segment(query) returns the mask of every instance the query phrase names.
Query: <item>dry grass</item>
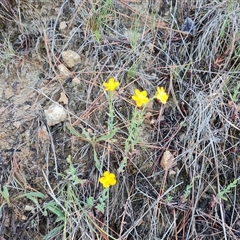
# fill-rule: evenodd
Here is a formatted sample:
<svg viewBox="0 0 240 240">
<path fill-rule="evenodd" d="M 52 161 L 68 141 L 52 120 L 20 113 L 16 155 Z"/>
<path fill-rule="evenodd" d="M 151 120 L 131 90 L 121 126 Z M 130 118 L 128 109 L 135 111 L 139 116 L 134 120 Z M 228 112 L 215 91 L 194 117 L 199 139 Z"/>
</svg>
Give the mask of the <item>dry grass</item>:
<svg viewBox="0 0 240 240">
<path fill-rule="evenodd" d="M 20 84 L 24 84 L 24 66 L 29 64 L 39 71 L 42 76 L 30 90 L 35 99 L 29 98 L 31 108 L 22 108 L 2 94 L 3 118 L 0 123 L 4 130 L 1 135 L 6 143 L 1 145 L 1 151 L 0 239 L 145 239 L 240 239 L 240 192 L 237 180 L 240 176 L 240 87 L 239 83 L 240 55 L 240 6 L 237 0 L 221 1 L 163 1 L 159 11 L 153 11 L 154 1 L 150 3 L 137 1 L 59 1 L 58 9 L 54 16 L 44 17 L 42 21 L 36 16 L 43 14 L 46 7 L 30 6 L 39 14 L 32 16 L 24 15 L 24 9 L 32 4 L 18 5 L 21 1 L 4 1 L 0 6 L 0 13 L 4 21 L 17 23 L 13 36 L 6 38 L 10 30 L 6 29 L 1 40 L 1 75 L 18 76 Z M 152 98 L 157 86 L 164 86 L 171 97 L 165 106 L 155 102 L 147 107 L 143 122 L 139 127 L 131 120 L 135 108 L 131 98 L 135 88 L 146 89 Z M 68 104 L 64 106 L 68 112 L 68 118 L 64 123 L 51 127 L 47 126 L 43 111 L 52 102 L 57 102 L 62 91 L 68 98 Z M 110 76 L 120 81 L 120 89 L 113 95 L 114 123 L 115 135 L 100 141 L 96 140 L 109 133 L 109 98 L 101 86 Z M 98 179 L 106 168 L 116 174 L 118 183 L 110 189 L 104 212 L 98 210 L 103 191 Z M 62 62 L 61 53 L 67 49 L 79 52 L 82 62 L 69 71 L 69 76 L 60 75 L 58 67 Z M 161 157 L 167 149 L 174 155 L 174 162 L 170 170 L 163 170 L 160 165 Z M 197 33 L 193 36 L 181 31 L 181 26 L 187 16 L 195 22 Z M 134 131 L 131 149 L 126 153 L 126 141 Z M 118 170 L 125 156 L 128 164 L 122 173 Z M 26 36 L 26 42 L 20 46 L 16 36 Z M 59 31 L 59 23 L 67 21 L 67 29 Z M 21 65 L 14 74 L 10 72 L 20 60 Z M 15 52 L 8 59 L 12 45 Z M 77 130 L 77 135 L 70 131 L 71 127 Z M 16 109 L 25 113 L 16 115 Z M 70 154 L 72 158 L 71 162 L 66 160 Z M 16 122 L 22 123 L 17 128 Z M 29 24 L 31 18 L 35 19 Z"/>
</svg>

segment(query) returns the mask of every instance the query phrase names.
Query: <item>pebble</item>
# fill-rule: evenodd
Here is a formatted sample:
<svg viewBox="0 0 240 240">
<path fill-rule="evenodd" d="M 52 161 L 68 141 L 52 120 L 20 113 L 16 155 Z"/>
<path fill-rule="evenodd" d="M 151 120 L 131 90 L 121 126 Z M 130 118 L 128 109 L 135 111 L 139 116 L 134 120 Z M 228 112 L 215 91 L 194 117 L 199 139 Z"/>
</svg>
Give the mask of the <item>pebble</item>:
<svg viewBox="0 0 240 240">
<path fill-rule="evenodd" d="M 52 104 L 48 109 L 44 110 L 44 111 L 48 126 L 53 126 L 57 124 L 66 120 L 67 116 L 67 111 L 62 107 L 56 104 Z"/>
<path fill-rule="evenodd" d="M 69 51 L 63 51 L 62 53 L 62 57 L 64 62 L 67 67 L 71 68 L 75 66 L 81 62 L 81 58 L 79 54 L 71 50 L 67 50 Z"/>
</svg>

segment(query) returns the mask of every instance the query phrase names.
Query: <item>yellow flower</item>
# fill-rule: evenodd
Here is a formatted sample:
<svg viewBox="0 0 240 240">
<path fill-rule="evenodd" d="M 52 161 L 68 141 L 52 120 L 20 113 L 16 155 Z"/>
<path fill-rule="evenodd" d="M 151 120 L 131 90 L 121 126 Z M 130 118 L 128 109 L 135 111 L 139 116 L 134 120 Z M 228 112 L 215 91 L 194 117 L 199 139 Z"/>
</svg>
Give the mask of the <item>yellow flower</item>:
<svg viewBox="0 0 240 240">
<path fill-rule="evenodd" d="M 161 102 L 161 103 L 166 104 L 167 101 L 169 96 L 167 96 L 169 95 L 165 92 L 164 87 L 157 87 L 157 90 L 154 97 L 155 98 Z"/>
<path fill-rule="evenodd" d="M 108 172 L 110 171 L 105 171 L 103 175 L 99 180 L 99 181 L 103 186 L 104 188 L 108 188 L 109 186 L 113 186 L 117 183 L 115 174 L 113 173 Z"/>
<path fill-rule="evenodd" d="M 132 98 L 136 103 L 137 107 L 141 107 L 143 105 L 147 104 L 149 102 L 149 98 L 147 97 L 147 93 L 144 89 L 144 91 L 139 91 L 137 88 L 135 91 L 135 95 L 132 96 Z"/>
<path fill-rule="evenodd" d="M 103 85 L 104 86 L 106 91 L 114 91 L 120 84 L 117 80 L 116 82 L 114 78 L 109 78 L 108 82 L 104 82 Z"/>
</svg>

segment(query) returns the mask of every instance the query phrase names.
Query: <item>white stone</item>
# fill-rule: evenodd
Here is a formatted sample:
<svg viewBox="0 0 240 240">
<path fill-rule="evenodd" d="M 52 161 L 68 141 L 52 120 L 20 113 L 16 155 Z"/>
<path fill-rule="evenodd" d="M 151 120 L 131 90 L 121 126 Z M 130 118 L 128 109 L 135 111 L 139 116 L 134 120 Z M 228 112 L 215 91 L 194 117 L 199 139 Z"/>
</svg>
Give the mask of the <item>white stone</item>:
<svg viewBox="0 0 240 240">
<path fill-rule="evenodd" d="M 81 83 L 80 79 L 76 77 L 75 76 L 72 80 L 72 84 L 75 86 L 79 86 Z"/>
<path fill-rule="evenodd" d="M 52 104 L 47 110 L 44 110 L 45 115 L 46 117 L 47 123 L 49 126 L 53 126 L 57 124 L 66 120 L 67 116 L 67 111 L 62 107 L 56 104 Z"/>
<path fill-rule="evenodd" d="M 66 21 L 62 21 L 61 23 L 60 21 L 59 27 L 59 31 L 63 32 L 67 27 L 67 25 Z"/>
<path fill-rule="evenodd" d="M 34 207 L 29 205 L 25 205 L 25 206 L 24 210 L 27 211 L 29 211 L 34 212 L 35 208 Z"/>
<path fill-rule="evenodd" d="M 18 129 L 19 129 L 21 125 L 22 125 L 20 121 L 15 121 L 13 124 L 14 127 Z"/>
<path fill-rule="evenodd" d="M 81 62 L 81 58 L 79 54 L 71 50 L 67 50 L 69 51 L 64 51 L 62 52 L 62 56 L 63 60 L 67 67 L 71 68 L 80 63 Z"/>
</svg>

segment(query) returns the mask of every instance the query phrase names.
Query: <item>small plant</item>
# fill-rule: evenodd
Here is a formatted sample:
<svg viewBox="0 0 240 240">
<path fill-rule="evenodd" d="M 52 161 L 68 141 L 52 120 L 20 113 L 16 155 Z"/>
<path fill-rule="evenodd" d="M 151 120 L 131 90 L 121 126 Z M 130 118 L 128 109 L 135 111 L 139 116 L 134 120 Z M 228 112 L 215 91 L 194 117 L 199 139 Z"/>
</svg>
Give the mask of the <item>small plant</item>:
<svg viewBox="0 0 240 240">
<path fill-rule="evenodd" d="M 135 77 L 140 64 L 140 61 L 135 62 L 131 67 L 130 67 L 128 71 L 127 76 L 129 79 L 133 79 Z"/>
<path fill-rule="evenodd" d="M 184 192 L 184 193 L 183 197 L 186 201 L 189 196 L 191 192 L 192 186 L 192 184 L 189 185 L 188 184 Z"/>
<path fill-rule="evenodd" d="M 86 180 L 82 180 L 77 177 L 76 174 L 76 170 L 73 165 L 71 158 L 71 156 L 70 154 L 67 158 L 67 162 L 69 163 L 69 168 L 68 172 L 67 172 L 69 176 L 69 180 L 71 181 L 73 185 L 82 184 L 86 183 Z"/>
<path fill-rule="evenodd" d="M 10 198 L 8 188 L 5 186 L 4 185 L 1 190 L 1 187 L 0 185 L 0 201 L 1 199 L 1 195 L 3 199 L 4 197 L 5 202 L 3 201 L 1 201 L 0 210 L 0 214 L 3 207 L 6 203 L 9 204 L 10 202 Z"/>
<path fill-rule="evenodd" d="M 239 98 L 238 95 L 239 97 L 240 91 L 240 82 L 236 83 L 238 84 L 233 88 L 233 94 L 230 94 L 230 98 L 232 102 L 236 103 Z"/>
<path fill-rule="evenodd" d="M 93 31 L 95 37 L 98 42 L 100 42 L 101 36 L 101 28 L 106 24 L 108 19 L 109 19 L 111 13 L 112 5 L 113 5 L 112 0 L 104 0 L 106 1 L 101 0 L 97 2 L 99 3 L 94 3 L 92 4 L 93 8 L 93 16 L 91 20 L 91 27 Z"/>
<path fill-rule="evenodd" d="M 108 133 L 99 137 L 94 136 L 96 135 L 91 136 L 83 127 L 81 134 L 76 131 L 72 126 L 68 126 L 68 128 L 72 134 L 85 140 L 92 144 L 93 148 L 95 165 L 100 174 L 102 166 L 98 158 L 97 153 L 95 146 L 96 143 L 102 141 L 108 141 L 112 140 L 118 129 L 114 123 L 114 119 L 113 96 L 113 92 L 119 87 L 120 83 L 113 78 L 109 78 L 105 83 L 104 81 L 103 86 L 106 92 L 110 92 L 107 96 L 109 104 L 108 121 Z M 105 208 L 106 201 L 109 197 L 109 187 L 114 186 L 117 182 L 115 174 L 105 170 L 102 177 L 100 177 L 99 182 L 103 185 L 104 189 L 101 194 L 98 200 L 98 204 L 96 205 L 96 209 L 103 213 Z M 83 182 L 78 180 L 78 179 L 75 175 L 75 170 L 71 162 L 71 155 L 66 159 L 70 165 L 69 171 L 70 179 L 74 181 L 77 185 L 78 183 L 82 184 Z M 94 199 L 91 195 L 90 197 L 88 197 L 86 202 L 86 206 L 94 207 Z"/>
<path fill-rule="evenodd" d="M 134 52 L 138 49 L 137 48 L 139 37 L 139 33 L 140 23 L 139 18 L 135 18 L 133 25 L 132 33 L 133 33 L 131 37 L 130 42 L 133 52 Z"/>
<path fill-rule="evenodd" d="M 61 231 L 63 235 L 63 239 L 67 239 L 67 234 L 68 236 L 67 230 L 70 226 L 72 221 L 73 221 L 79 217 L 76 214 L 76 209 L 81 212 L 81 216 L 87 219 L 88 217 L 86 212 L 90 205 L 90 198 L 87 199 L 86 202 L 79 199 L 79 188 L 84 185 L 88 183 L 88 180 L 83 179 L 79 179 L 76 173 L 76 169 L 73 164 L 71 155 L 68 155 L 67 160 L 69 167 L 66 174 L 60 174 L 63 181 L 59 183 L 55 189 L 50 189 L 52 201 L 44 203 L 43 208 L 43 215 L 46 216 L 53 213 L 56 217 L 55 222 L 58 222 L 58 226 L 52 229 L 49 233 L 45 235 L 43 239 L 48 239 L 56 237 Z M 58 192 L 55 191 L 58 190 Z"/>
<path fill-rule="evenodd" d="M 22 194 L 16 197 L 15 199 L 23 198 L 25 197 L 30 200 L 36 205 L 37 209 L 41 211 L 43 213 L 42 207 L 41 206 L 39 202 L 39 199 L 44 200 L 46 197 L 43 193 L 39 192 L 27 192 L 29 193 Z"/>
<path fill-rule="evenodd" d="M 12 44 L 9 39 L 8 37 L 3 36 L 4 42 L 3 40 L 3 44 L 0 44 L 0 70 L 3 69 L 5 70 L 6 75 L 8 75 L 8 71 L 7 68 L 12 59 L 15 57 L 15 52 L 13 48 Z"/>
<path fill-rule="evenodd" d="M 217 194 L 218 198 L 226 201 L 228 200 L 226 196 L 224 196 L 228 193 L 230 193 L 232 188 L 236 188 L 237 185 L 239 180 L 240 180 L 240 178 L 237 178 L 221 191 Z"/>
<path fill-rule="evenodd" d="M 96 207 L 96 209 L 102 213 L 106 212 L 105 211 L 106 206 L 106 202 L 109 198 L 109 189 L 107 188 L 105 188 L 102 192 L 98 200 L 99 202 Z"/>
<path fill-rule="evenodd" d="M 125 167 L 127 166 L 127 160 L 130 154 L 135 150 L 135 146 L 139 143 L 139 130 L 144 121 L 145 109 L 146 105 L 148 104 L 151 99 L 148 98 L 148 94 L 146 90 L 141 91 L 137 89 L 136 88 L 135 93 L 132 97 L 132 100 L 134 100 L 136 105 L 136 107 L 133 112 L 133 115 L 130 121 L 130 124 L 128 128 L 128 137 L 125 142 L 124 153 L 123 160 L 122 160 L 118 169 L 118 172 L 123 172 Z M 156 98 L 164 103 L 166 103 L 168 96 L 165 92 L 163 87 L 161 87 L 158 91 L 158 88 L 154 98 Z M 138 109 L 142 107 L 144 107 L 142 109 Z"/>
<path fill-rule="evenodd" d="M 108 198 L 109 200 L 109 187 L 112 186 L 116 185 L 117 182 L 116 177 L 114 173 L 110 173 L 109 171 L 105 171 L 102 177 L 100 177 L 99 182 L 103 185 L 104 189 L 102 192 L 100 197 L 99 198 L 99 202 L 96 207 L 96 209 L 103 213 L 104 213 L 105 207 L 105 205 Z"/>
<path fill-rule="evenodd" d="M 125 139 L 124 151 L 124 155 L 119 167 L 118 170 L 119 173 L 123 172 L 126 166 L 127 166 L 127 162 L 130 155 L 135 149 L 135 147 L 139 142 L 139 134 L 140 126 L 143 124 L 144 120 L 145 109 L 144 108 L 142 109 L 135 108 L 133 112 L 133 115 L 131 119 L 130 120 L 130 124 L 127 129 L 128 131 L 128 136 L 126 140 Z M 145 101 L 147 101 L 144 96 Z M 138 98 L 139 102 L 140 104 L 140 100 Z"/>
<path fill-rule="evenodd" d="M 109 188 L 115 186 L 117 182 L 116 175 L 107 169 L 102 175 L 103 161 L 99 161 L 98 153 L 95 145 L 101 141 L 107 141 L 108 144 L 113 145 L 113 138 L 116 138 L 119 129 L 116 125 L 115 118 L 115 111 L 113 103 L 113 98 L 115 90 L 120 86 L 120 83 L 113 78 L 109 78 L 103 85 L 109 107 L 107 114 L 108 118 L 107 123 L 108 129 L 106 133 L 99 137 L 95 134 L 91 134 L 82 127 L 82 132 L 80 133 L 76 131 L 72 126 L 68 126 L 69 131 L 74 135 L 90 143 L 93 147 L 94 165 L 101 176 L 98 181 L 103 185 L 103 189 L 97 199 L 92 196 L 87 197 L 81 205 L 81 209 L 88 208 L 93 208 L 102 214 L 106 213 L 106 208 L 109 198 Z M 150 100 L 157 99 L 160 103 L 167 104 L 168 96 L 163 87 L 157 88 L 157 89 L 155 96 L 151 99 L 149 99 L 147 91 L 136 89 L 132 99 L 135 103 L 135 107 L 131 117 L 127 126 L 128 137 L 125 139 L 124 144 L 123 158 L 119 165 L 117 172 L 122 173 L 124 172 L 132 153 L 136 150 L 136 146 L 140 141 L 139 132 L 144 121 L 145 109 Z M 71 163 L 71 159 L 69 156 L 67 160 L 70 165 L 68 172 L 72 185 L 68 185 L 68 195 L 74 196 L 74 188 L 71 186 L 84 183 L 76 177 L 76 171 Z M 68 199 L 65 205 L 65 210 L 69 209 L 70 200 Z M 59 220 L 61 215 L 60 213 Z"/>
<path fill-rule="evenodd" d="M 10 204 L 9 192 L 7 187 L 5 186 L 3 186 L 1 191 L 1 188 L 0 191 L 0 195 L 2 195 L 2 196 L 8 204 L 9 202 Z"/>
<path fill-rule="evenodd" d="M 130 125 L 128 127 L 128 137 L 125 141 L 124 153 L 123 160 L 122 160 L 118 169 L 118 172 L 123 172 L 125 168 L 127 165 L 127 161 L 128 159 L 130 154 L 135 150 L 135 146 L 139 143 L 139 129 L 141 125 L 142 125 L 144 120 L 145 108 L 141 109 L 138 109 L 138 107 L 146 106 L 149 101 L 147 91 L 143 90 L 143 91 L 136 89 L 135 91 L 135 95 L 132 96 L 132 100 L 134 100 L 136 104 L 136 106 L 133 112 L 133 115 L 130 121 Z"/>
<path fill-rule="evenodd" d="M 181 200 L 182 202 L 186 202 L 188 199 L 190 195 L 191 191 L 192 188 L 195 180 L 201 177 L 199 175 L 195 177 L 190 184 L 187 185 L 183 195 L 181 196 Z"/>
</svg>

